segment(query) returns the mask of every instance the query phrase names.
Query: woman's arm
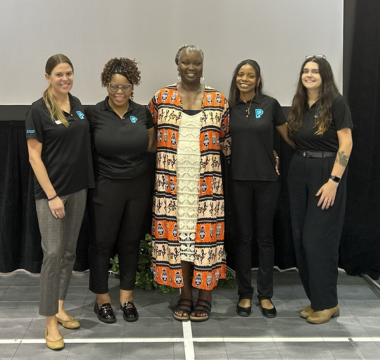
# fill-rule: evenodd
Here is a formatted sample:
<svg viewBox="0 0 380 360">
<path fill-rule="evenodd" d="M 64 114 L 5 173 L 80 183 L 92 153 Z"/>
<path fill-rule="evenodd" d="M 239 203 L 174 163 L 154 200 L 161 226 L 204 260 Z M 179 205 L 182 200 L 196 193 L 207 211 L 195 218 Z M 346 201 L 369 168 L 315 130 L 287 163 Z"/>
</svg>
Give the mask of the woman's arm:
<svg viewBox="0 0 380 360">
<path fill-rule="evenodd" d="M 147 151 L 152 153 L 156 152 L 157 148 L 156 134 L 156 130 L 154 126 L 152 128 L 148 129 L 149 143 L 149 145 Z"/>
<path fill-rule="evenodd" d="M 341 178 L 347 166 L 352 149 L 353 146 L 351 130 L 350 128 L 344 128 L 337 131 L 337 133 L 339 144 L 339 148 L 337 153 L 335 162 L 332 170 L 331 175 L 336 177 Z M 329 179 L 319 190 L 316 195 L 320 197 L 317 207 L 322 205 L 321 210 L 327 209 L 334 204 L 337 189 L 339 184 L 331 179 Z"/>
<path fill-rule="evenodd" d="M 295 145 L 294 141 L 289 138 L 288 130 L 288 126 L 287 123 L 284 124 L 276 127 L 278 131 L 287 144 L 288 144 L 294 149 L 295 149 Z"/>
<path fill-rule="evenodd" d="M 294 141 L 289 138 L 287 123 L 284 124 L 276 127 L 276 128 L 284 140 L 294 149 L 295 149 L 295 146 Z M 276 172 L 279 176 L 280 175 L 279 170 L 279 164 L 280 160 L 278 155 L 275 150 L 273 150 L 275 159 L 275 166 Z"/>
<path fill-rule="evenodd" d="M 57 195 L 55 190 L 50 180 L 45 166 L 41 158 L 42 144 L 38 140 L 30 137 L 27 141 L 29 156 L 29 161 L 32 167 L 38 181 L 45 193 L 48 199 L 55 198 L 50 201 L 48 201 L 49 207 L 54 217 L 60 219 L 65 216 L 65 210 L 64 205 L 62 201 Z"/>
</svg>

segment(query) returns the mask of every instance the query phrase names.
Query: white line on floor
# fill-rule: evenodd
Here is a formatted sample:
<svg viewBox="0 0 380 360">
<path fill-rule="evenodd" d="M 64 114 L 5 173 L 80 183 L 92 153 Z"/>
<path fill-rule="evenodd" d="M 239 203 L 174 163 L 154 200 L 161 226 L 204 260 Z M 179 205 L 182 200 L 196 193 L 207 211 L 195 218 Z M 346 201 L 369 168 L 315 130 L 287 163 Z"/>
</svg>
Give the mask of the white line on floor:
<svg viewBox="0 0 380 360">
<path fill-rule="evenodd" d="M 190 360 L 194 359 L 194 350 L 193 343 L 196 342 L 244 342 L 248 343 L 273 342 L 277 343 L 286 342 L 343 342 L 380 342 L 380 337 L 307 337 L 287 338 L 277 337 L 247 338 L 231 337 L 225 338 L 221 337 L 209 338 L 193 338 L 189 322 L 183 322 L 183 326 L 184 338 L 86 338 L 64 339 L 66 344 L 91 343 L 165 343 L 170 342 L 175 343 L 184 342 L 185 348 L 186 360 Z M 0 344 L 17 344 L 21 343 L 30 344 L 46 343 L 44 339 L 0 339 Z"/>
<path fill-rule="evenodd" d="M 185 355 L 185 359 L 188 360 L 194 360 L 195 358 L 194 347 L 192 333 L 191 322 L 189 321 L 183 321 L 182 323 L 183 329 L 184 347 Z"/>
</svg>

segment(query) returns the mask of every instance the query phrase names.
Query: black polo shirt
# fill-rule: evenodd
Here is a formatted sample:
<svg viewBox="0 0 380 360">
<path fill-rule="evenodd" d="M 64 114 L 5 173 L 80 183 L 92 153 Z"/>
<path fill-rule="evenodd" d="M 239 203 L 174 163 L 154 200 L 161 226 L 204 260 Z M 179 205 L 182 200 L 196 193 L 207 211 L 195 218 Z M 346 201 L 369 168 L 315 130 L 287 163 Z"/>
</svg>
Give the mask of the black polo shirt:
<svg viewBox="0 0 380 360">
<path fill-rule="evenodd" d="M 318 115 L 317 107 L 318 105 L 318 101 L 310 107 L 307 103 L 305 105 L 303 121 L 301 128 L 294 133 L 293 137 L 297 149 L 306 150 L 326 151 L 337 152 L 339 148 L 339 143 L 337 133 L 337 131 L 346 128 L 351 128 L 353 126 L 349 107 L 345 99 L 339 93 L 334 99 L 331 106 L 332 120 L 331 124 L 327 131 L 321 135 L 317 135 L 314 133 L 318 130 L 315 124 L 315 120 Z"/>
<path fill-rule="evenodd" d="M 113 110 L 109 105 L 107 96 L 105 100 L 85 109 L 86 115 L 90 122 L 92 137 L 94 170 L 96 175 L 100 175 L 108 178 L 119 179 L 126 179 L 135 178 L 143 174 L 147 169 L 146 153 L 149 143 L 149 138 L 147 130 L 153 127 L 152 116 L 146 107 L 129 100 L 129 109 L 122 119 Z"/>
<path fill-rule="evenodd" d="M 41 158 L 46 168 L 50 180 L 57 194 L 62 196 L 74 193 L 83 189 L 94 187 L 94 181 L 91 154 L 91 147 L 88 122 L 85 117 L 83 106 L 77 98 L 69 94 L 70 104 L 70 113 L 63 112 L 70 125 L 67 129 L 59 120 L 53 121 L 43 99 L 42 98 L 33 103 L 27 114 L 26 121 L 26 139 L 33 138 L 38 140 L 42 145 Z M 35 199 L 41 199 L 46 198 L 46 195 L 35 177 Z"/>
<path fill-rule="evenodd" d="M 250 109 L 250 113 L 247 118 L 247 109 L 250 104 L 239 100 L 235 106 L 231 109 L 230 116 L 230 129 L 232 140 L 231 177 L 236 180 L 277 181 L 278 177 L 275 170 L 275 161 L 273 153 L 273 139 L 274 127 L 280 126 L 286 123 L 281 107 L 277 100 L 267 95 L 261 95 L 253 99 Z"/>
</svg>

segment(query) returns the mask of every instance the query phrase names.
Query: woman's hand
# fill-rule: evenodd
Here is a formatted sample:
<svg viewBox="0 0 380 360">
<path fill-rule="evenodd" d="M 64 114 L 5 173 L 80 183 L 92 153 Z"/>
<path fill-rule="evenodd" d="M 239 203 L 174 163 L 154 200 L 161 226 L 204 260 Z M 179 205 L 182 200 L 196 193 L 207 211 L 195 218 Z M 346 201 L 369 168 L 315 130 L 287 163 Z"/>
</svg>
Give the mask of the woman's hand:
<svg viewBox="0 0 380 360">
<path fill-rule="evenodd" d="M 63 201 L 57 195 L 57 197 L 53 199 L 50 201 L 48 201 L 49 207 L 54 217 L 58 219 L 62 219 L 65 215 L 65 209 Z"/>
<path fill-rule="evenodd" d="M 274 149 L 273 152 L 275 160 L 275 170 L 278 176 L 279 174 L 280 176 L 279 168 L 279 164 L 280 162 L 279 157 L 276 151 Z"/>
<path fill-rule="evenodd" d="M 318 191 L 315 196 L 320 196 L 320 198 L 317 204 L 318 208 L 320 205 L 322 210 L 328 209 L 328 208 L 333 206 L 335 200 L 338 183 L 335 182 L 331 180 L 328 180 Z"/>
</svg>

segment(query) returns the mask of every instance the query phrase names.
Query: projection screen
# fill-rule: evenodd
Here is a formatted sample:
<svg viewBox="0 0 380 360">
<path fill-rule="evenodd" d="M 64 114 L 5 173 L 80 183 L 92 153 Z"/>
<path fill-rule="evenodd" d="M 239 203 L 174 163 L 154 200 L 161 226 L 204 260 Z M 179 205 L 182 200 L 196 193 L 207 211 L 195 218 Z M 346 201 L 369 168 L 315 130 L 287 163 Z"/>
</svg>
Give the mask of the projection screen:
<svg viewBox="0 0 380 360">
<path fill-rule="evenodd" d="M 184 44 L 196 44 L 205 52 L 204 71 L 204 83 L 217 89 L 227 95 L 233 70 L 240 61 L 247 58 L 255 59 L 261 65 L 265 92 L 278 99 L 282 106 L 290 105 L 295 89 L 301 64 L 306 55 L 325 54 L 332 65 L 338 86 L 342 90 L 343 24 L 343 0 L 179 0 L 63 0 L 0 0 L 1 83 L 0 90 L 0 105 L 27 105 L 39 98 L 47 84 L 43 74 L 47 58 L 56 53 L 62 53 L 68 56 L 74 64 L 75 78 L 72 93 L 85 104 L 94 104 L 105 98 L 106 90 L 100 86 L 100 74 L 105 63 L 112 57 L 129 57 L 137 60 L 142 76 L 142 84 L 135 89 L 135 102 L 146 104 L 159 88 L 177 81 L 177 71 L 174 59 L 178 47 Z"/>
</svg>

